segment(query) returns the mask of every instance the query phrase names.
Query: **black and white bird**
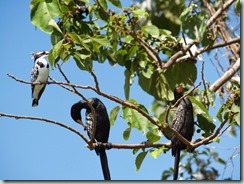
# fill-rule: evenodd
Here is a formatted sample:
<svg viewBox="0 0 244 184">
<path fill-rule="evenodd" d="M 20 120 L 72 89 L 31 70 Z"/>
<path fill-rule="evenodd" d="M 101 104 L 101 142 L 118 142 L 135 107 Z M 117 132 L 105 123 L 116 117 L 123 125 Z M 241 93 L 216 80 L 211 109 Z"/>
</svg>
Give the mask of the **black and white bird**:
<svg viewBox="0 0 244 184">
<path fill-rule="evenodd" d="M 191 102 L 188 97 L 183 97 L 180 101 L 175 114 L 173 118 L 173 121 L 171 127 L 172 128 L 176 131 L 182 136 L 189 141 L 191 142 L 194 131 L 194 124 L 193 107 Z M 174 135 L 171 138 L 172 145 L 171 147 L 172 151 L 172 155 L 175 157 L 174 168 L 174 174 L 173 179 L 177 181 L 178 175 L 180 156 L 180 151 L 186 149 L 187 146 L 182 142 Z M 180 85 L 175 88 L 174 93 L 175 102 L 177 102 L 183 95 L 183 87 Z"/>
<path fill-rule="evenodd" d="M 32 54 L 32 55 L 34 59 L 34 67 L 32 68 L 31 75 L 31 82 L 40 82 L 44 84 L 33 84 L 31 85 L 32 93 L 32 99 L 33 99 L 32 103 L 32 107 L 34 107 L 38 106 L 38 104 L 39 100 L 45 89 L 49 74 L 49 64 L 46 59 L 48 55 L 48 52 L 46 51 L 41 51 L 33 53 Z"/>
<path fill-rule="evenodd" d="M 73 120 L 83 126 L 87 132 L 89 137 L 91 138 L 94 130 L 94 124 L 96 121 L 95 129 L 95 142 L 104 143 L 108 143 L 109 134 L 110 130 L 110 123 L 107 111 L 105 105 L 97 98 L 90 98 L 88 100 L 94 109 L 95 113 L 94 115 L 89 105 L 86 101 L 80 101 L 72 105 L 70 113 Z M 105 180 L 111 180 L 110 174 L 107 157 L 105 150 L 105 148 L 99 148 L 99 147 L 95 149 L 96 153 L 100 156 L 100 160 L 104 177 Z M 82 121 L 81 112 L 82 109 L 86 109 L 86 124 L 84 125 Z M 95 122 L 94 120 L 95 118 L 96 120 Z"/>
</svg>

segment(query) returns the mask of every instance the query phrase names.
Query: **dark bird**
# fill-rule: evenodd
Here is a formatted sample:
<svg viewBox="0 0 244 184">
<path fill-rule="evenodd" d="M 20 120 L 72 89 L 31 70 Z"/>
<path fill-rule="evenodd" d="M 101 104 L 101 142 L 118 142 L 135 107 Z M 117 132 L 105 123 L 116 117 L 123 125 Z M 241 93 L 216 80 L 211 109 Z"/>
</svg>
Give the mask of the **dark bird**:
<svg viewBox="0 0 244 184">
<path fill-rule="evenodd" d="M 87 16 L 89 12 L 88 8 L 85 6 L 85 2 L 84 2 L 80 0 L 74 0 L 75 3 L 78 11 L 78 14 L 80 14 L 80 18 L 83 19 L 85 18 L 83 15 L 84 12 L 86 15 Z"/>
<path fill-rule="evenodd" d="M 80 101 L 72 105 L 71 110 L 71 115 L 72 119 L 83 126 L 88 133 L 88 135 L 91 139 L 94 126 L 94 118 L 96 118 L 95 140 L 97 142 L 103 143 L 107 143 L 108 141 L 110 129 L 110 123 L 107 111 L 105 105 L 97 98 L 92 98 L 88 99 L 89 103 L 90 104 L 85 101 Z M 101 164 L 104 177 L 105 180 L 111 180 L 107 157 L 106 155 L 105 148 L 99 148 L 99 147 L 95 149 L 96 152 L 100 157 Z M 86 124 L 85 126 L 82 122 L 81 111 L 82 109 L 86 109 Z M 92 110 L 89 106 L 89 104 L 95 109 L 94 110 L 95 114 L 93 114 Z"/>
<path fill-rule="evenodd" d="M 173 121 L 171 127 L 172 128 L 176 131 L 182 136 L 189 141 L 191 141 L 193 135 L 194 129 L 194 124 L 193 109 L 192 104 L 188 97 L 183 97 L 185 98 L 181 99 L 178 106 L 175 114 L 173 118 Z M 171 139 L 172 147 L 172 154 L 175 158 L 174 165 L 174 175 L 173 179 L 177 181 L 178 175 L 179 164 L 180 158 L 180 151 L 186 149 L 186 145 L 179 140 L 178 139 L 175 135 L 172 135 Z M 175 88 L 174 93 L 175 102 L 183 96 L 183 87 L 180 85 Z"/>
<path fill-rule="evenodd" d="M 45 89 L 49 74 L 49 65 L 46 59 L 48 55 L 48 52 L 46 51 L 42 51 L 38 52 L 32 53 L 32 55 L 34 59 L 34 67 L 32 68 L 31 75 L 31 82 L 40 82 L 45 84 L 33 84 L 31 85 L 32 95 L 32 107 L 34 107 L 38 106 L 39 99 L 40 99 Z"/>
</svg>

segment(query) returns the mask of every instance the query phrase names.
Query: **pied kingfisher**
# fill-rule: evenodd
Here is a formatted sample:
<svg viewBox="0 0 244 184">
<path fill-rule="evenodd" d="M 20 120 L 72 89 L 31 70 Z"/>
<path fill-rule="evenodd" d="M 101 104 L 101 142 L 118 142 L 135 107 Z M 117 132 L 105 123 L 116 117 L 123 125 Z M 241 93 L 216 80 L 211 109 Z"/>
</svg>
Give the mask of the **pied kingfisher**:
<svg viewBox="0 0 244 184">
<path fill-rule="evenodd" d="M 49 73 L 49 65 L 46 59 L 48 55 L 48 52 L 46 51 L 41 51 L 33 53 L 32 54 L 32 55 L 34 59 L 34 67 L 32 68 L 31 75 L 31 82 L 40 82 L 45 84 L 33 84 L 31 85 L 32 93 L 32 99 L 33 99 L 32 103 L 32 107 L 38 106 L 38 102 L 46 86 L 46 83 L 48 79 Z"/>
</svg>

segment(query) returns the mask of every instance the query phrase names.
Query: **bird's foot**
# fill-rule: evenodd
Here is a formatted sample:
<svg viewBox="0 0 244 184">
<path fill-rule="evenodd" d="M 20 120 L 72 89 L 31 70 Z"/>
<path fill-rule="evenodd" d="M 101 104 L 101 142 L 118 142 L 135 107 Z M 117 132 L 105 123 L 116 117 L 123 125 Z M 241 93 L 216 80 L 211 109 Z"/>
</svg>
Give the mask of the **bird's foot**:
<svg viewBox="0 0 244 184">
<path fill-rule="evenodd" d="M 111 142 L 107 142 L 106 145 L 106 149 L 108 150 L 112 148 L 112 143 Z"/>
</svg>

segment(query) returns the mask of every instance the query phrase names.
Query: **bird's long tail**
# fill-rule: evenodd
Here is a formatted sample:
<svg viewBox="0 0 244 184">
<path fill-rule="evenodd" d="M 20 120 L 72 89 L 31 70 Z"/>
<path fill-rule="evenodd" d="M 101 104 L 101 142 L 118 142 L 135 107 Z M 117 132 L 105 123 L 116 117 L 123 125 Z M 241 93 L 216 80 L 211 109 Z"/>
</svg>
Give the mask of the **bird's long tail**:
<svg viewBox="0 0 244 184">
<path fill-rule="evenodd" d="M 176 180 L 177 180 L 178 176 L 179 165 L 180 157 L 180 149 L 177 149 L 176 151 L 174 165 L 174 175 L 173 179 Z"/>
<path fill-rule="evenodd" d="M 102 169 L 104 177 L 104 180 L 111 180 L 110 173 L 108 165 L 108 162 L 106 154 L 105 149 L 101 149 L 99 152 L 101 164 Z"/>
</svg>

